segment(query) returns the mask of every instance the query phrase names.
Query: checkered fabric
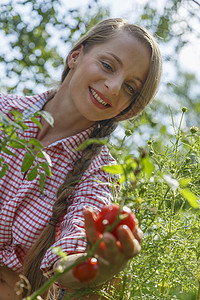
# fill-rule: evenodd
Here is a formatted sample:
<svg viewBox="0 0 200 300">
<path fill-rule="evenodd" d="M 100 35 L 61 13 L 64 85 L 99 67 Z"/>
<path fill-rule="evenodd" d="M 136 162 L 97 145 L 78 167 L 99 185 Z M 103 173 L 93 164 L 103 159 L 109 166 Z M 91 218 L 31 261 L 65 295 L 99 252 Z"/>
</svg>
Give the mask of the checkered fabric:
<svg viewBox="0 0 200 300">
<path fill-rule="evenodd" d="M 63 182 L 67 172 L 71 170 L 75 161 L 79 158 L 81 154 L 75 150 L 80 144 L 88 138 L 93 128 L 90 128 L 82 132 L 54 143 L 44 149 L 51 159 L 52 165 L 52 176 L 47 178 L 45 182 L 44 192 L 41 193 L 39 185 L 39 175 L 32 181 L 28 181 L 26 176 L 21 172 L 22 161 L 25 153 L 25 149 L 17 149 L 9 148 L 16 156 L 12 156 L 2 152 L 3 159 L 9 165 L 9 169 L 4 177 L 0 179 L 0 263 L 4 264 L 15 271 L 20 272 L 25 256 L 30 248 L 50 219 L 52 212 L 52 207 L 56 198 L 55 194 L 59 186 Z M 113 187 L 114 177 L 109 175 L 102 170 L 102 166 L 115 163 L 106 146 L 103 146 L 101 153 L 93 160 L 88 170 L 84 173 L 81 181 L 77 184 L 72 203 L 66 212 L 60 224 L 61 233 L 58 239 L 53 246 L 61 247 L 66 253 L 81 252 L 85 250 L 86 243 L 83 238 L 85 235 L 84 228 L 83 209 L 86 207 L 92 207 L 95 211 L 99 211 L 103 206 L 111 203 L 118 192 L 118 188 L 116 184 L 113 193 Z M 29 97 L 0 94 L 0 111 L 4 113 L 12 119 L 13 115 L 9 112 L 14 109 L 22 112 L 26 118 L 25 123 L 29 128 L 23 132 L 19 132 L 19 136 L 27 140 L 31 138 L 36 138 L 38 127 L 27 117 L 42 109 L 45 103 L 48 92 L 43 93 L 44 94 Z M 42 261 L 41 268 L 44 272 L 48 271 L 59 257 L 53 253 L 50 247 Z M 45 158 L 39 158 L 40 164 Z"/>
</svg>

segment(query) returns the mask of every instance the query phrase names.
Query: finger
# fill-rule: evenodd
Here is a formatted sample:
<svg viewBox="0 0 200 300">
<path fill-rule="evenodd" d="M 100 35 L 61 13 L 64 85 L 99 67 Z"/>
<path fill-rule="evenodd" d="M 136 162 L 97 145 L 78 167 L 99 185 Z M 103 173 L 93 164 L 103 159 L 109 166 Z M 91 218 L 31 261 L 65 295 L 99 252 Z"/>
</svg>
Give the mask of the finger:
<svg viewBox="0 0 200 300">
<path fill-rule="evenodd" d="M 95 216 L 96 216 L 93 210 L 88 208 L 83 211 L 83 212 L 85 220 L 85 223 L 86 237 L 90 243 L 94 244 L 97 240 L 98 239 L 98 235 L 95 224 Z"/>
<path fill-rule="evenodd" d="M 139 242 L 140 244 L 143 238 L 143 233 L 141 229 L 136 226 L 133 232 L 133 234 L 135 237 Z"/>
<path fill-rule="evenodd" d="M 122 250 L 124 254 L 127 258 L 131 258 L 137 255 L 138 255 L 141 250 L 141 247 L 139 242 L 135 237 L 128 226 L 124 225 L 123 225 L 119 227 L 117 231 L 118 237 L 122 247 Z"/>
<path fill-rule="evenodd" d="M 124 256 L 121 252 L 118 246 L 117 245 L 115 237 L 112 234 L 108 233 L 104 233 L 102 238 L 105 244 L 104 256 L 111 264 L 115 264 L 119 262 L 119 257 L 121 260 L 121 256 L 122 256 L 124 260 Z"/>
</svg>

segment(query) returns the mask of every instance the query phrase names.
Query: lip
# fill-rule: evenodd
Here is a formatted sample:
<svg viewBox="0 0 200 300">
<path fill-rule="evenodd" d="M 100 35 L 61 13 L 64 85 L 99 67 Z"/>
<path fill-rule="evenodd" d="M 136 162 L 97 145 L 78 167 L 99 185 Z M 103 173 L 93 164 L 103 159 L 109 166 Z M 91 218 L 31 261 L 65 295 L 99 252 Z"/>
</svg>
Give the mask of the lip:
<svg viewBox="0 0 200 300">
<path fill-rule="evenodd" d="M 109 105 L 108 107 L 104 106 L 105 108 L 112 107 L 112 104 L 109 99 L 108 99 L 100 92 L 94 88 L 92 87 L 89 87 L 89 88 L 91 94 L 91 88 L 92 88 L 101 99 Z M 93 97 L 93 96 L 92 94 L 92 98 L 94 98 L 96 102 L 98 101 Z M 98 102 L 102 107 L 103 105 Z"/>
</svg>

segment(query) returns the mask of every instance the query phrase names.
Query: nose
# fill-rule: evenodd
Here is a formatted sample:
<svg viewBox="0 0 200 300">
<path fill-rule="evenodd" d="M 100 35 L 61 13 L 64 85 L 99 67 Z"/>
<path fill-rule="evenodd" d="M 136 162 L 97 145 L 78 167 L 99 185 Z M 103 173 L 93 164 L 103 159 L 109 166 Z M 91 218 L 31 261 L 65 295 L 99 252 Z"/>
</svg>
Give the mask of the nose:
<svg viewBox="0 0 200 300">
<path fill-rule="evenodd" d="M 112 77 L 114 78 L 109 78 L 105 80 L 105 85 L 109 93 L 112 95 L 118 96 L 121 89 L 121 88 L 123 81 L 121 77 Z"/>
</svg>

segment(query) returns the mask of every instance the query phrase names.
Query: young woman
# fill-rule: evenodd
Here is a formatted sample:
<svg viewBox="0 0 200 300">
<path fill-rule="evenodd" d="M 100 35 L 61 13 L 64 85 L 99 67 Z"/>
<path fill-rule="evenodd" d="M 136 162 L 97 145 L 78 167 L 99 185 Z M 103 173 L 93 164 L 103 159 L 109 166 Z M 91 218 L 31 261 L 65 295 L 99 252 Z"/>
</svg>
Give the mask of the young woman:
<svg viewBox="0 0 200 300">
<path fill-rule="evenodd" d="M 93 245 L 96 241 L 96 232 L 94 224 L 95 214 L 105 205 L 110 204 L 113 200 L 113 190 L 110 183 L 114 183 L 115 179 L 102 170 L 102 166 L 115 163 L 106 146 L 95 144 L 87 146 L 84 150 L 76 151 L 77 147 L 88 138 L 98 138 L 109 137 L 120 121 L 135 117 L 142 112 L 155 95 L 161 77 L 161 56 L 157 43 L 151 34 L 144 28 L 134 25 L 128 24 L 126 20 L 118 18 L 103 20 L 87 32 L 72 49 L 67 58 L 61 84 L 57 91 L 44 93 L 33 97 L 20 97 L 12 95 L 1 95 L 1 110 L 11 117 L 9 111 L 13 109 L 19 110 L 26 116 L 38 110 L 45 110 L 52 114 L 54 121 L 54 128 L 41 118 L 42 127 L 41 131 L 31 120 L 25 121 L 29 128 L 23 133 L 18 133 L 26 139 L 37 138 L 43 145 L 45 150 L 51 158 L 53 176 L 47 178 L 43 195 L 39 187 L 39 176 L 32 181 L 28 181 L 26 174 L 22 174 L 20 170 L 24 153 L 22 149 L 11 149 L 17 156 L 9 156 L 4 153 L 4 160 L 9 164 L 9 170 L 0 182 L 0 203 L 1 207 L 0 224 L 0 258 L 1 266 L 0 299 L 15 299 L 13 287 L 15 282 L 19 279 L 18 275 L 22 273 L 27 277 L 31 285 L 31 291 L 37 290 L 46 279 L 47 274 L 58 266 L 61 258 L 52 252 L 52 247 L 61 247 L 68 255 L 67 265 L 72 263 L 86 251 L 85 229 L 88 241 Z M 99 261 L 100 269 L 97 277 L 89 286 L 97 286 L 107 281 L 124 268 L 129 260 L 140 252 L 141 230 L 137 227 L 133 235 L 128 228 L 121 226 L 118 231 L 120 241 L 122 245 L 122 251 L 117 247 L 115 238 L 109 233 L 103 235 L 106 248 L 98 250 L 98 255 L 104 259 Z M 73 275 L 71 271 L 61 277 L 58 282 L 63 288 L 70 289 L 84 288 L 85 284 L 81 284 Z M 117 196 L 118 189 L 117 184 L 115 190 Z M 102 263 L 105 259 L 108 263 Z"/>
</svg>

